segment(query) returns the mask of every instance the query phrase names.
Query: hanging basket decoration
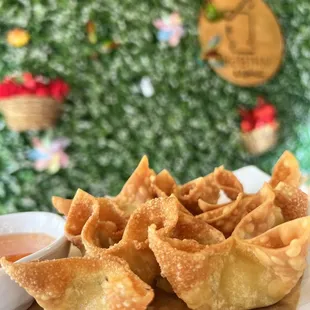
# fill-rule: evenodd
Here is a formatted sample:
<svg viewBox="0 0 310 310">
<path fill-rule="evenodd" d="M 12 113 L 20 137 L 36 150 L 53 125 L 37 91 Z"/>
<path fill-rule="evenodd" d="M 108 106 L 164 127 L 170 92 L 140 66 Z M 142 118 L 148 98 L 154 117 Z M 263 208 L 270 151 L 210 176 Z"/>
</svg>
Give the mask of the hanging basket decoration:
<svg viewBox="0 0 310 310">
<path fill-rule="evenodd" d="M 242 138 L 245 146 L 249 153 L 253 155 L 260 155 L 270 150 L 277 144 L 278 138 L 278 134 L 279 124 L 276 118 L 276 111 L 275 107 L 271 104 L 265 101 L 265 99 L 260 96 L 257 100 L 257 104 L 255 108 L 251 110 L 247 110 L 242 107 L 239 111 L 242 119 L 241 126 Z"/>
<path fill-rule="evenodd" d="M 58 79 L 47 81 L 47 79 L 41 76 L 34 77 L 29 73 L 24 73 L 22 77 L 6 78 L 0 85 L 0 111 L 4 116 L 8 126 L 12 130 L 20 132 L 30 130 L 37 130 L 46 129 L 55 126 L 56 123 L 62 112 L 62 103 L 69 91 L 68 85 L 62 80 Z"/>
</svg>

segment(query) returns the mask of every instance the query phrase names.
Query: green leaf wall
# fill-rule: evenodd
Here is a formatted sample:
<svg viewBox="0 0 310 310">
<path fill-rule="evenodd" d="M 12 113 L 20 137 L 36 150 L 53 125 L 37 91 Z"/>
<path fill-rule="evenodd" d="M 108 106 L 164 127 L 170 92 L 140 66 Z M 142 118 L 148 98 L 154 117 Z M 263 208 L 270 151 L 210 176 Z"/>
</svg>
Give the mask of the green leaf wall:
<svg viewBox="0 0 310 310">
<path fill-rule="evenodd" d="M 267 1 L 279 19 L 286 41 L 286 51 L 282 68 L 275 78 L 264 85 L 256 88 L 239 88 L 221 79 L 206 66 L 202 66 L 196 61 L 199 50 L 197 35 L 197 22 L 201 1 L 176 0 L 118 1 L 113 0 L 81 1 L 52 0 L 48 1 L 30 0 L 0 1 L 0 77 L 16 72 L 29 71 L 53 77 L 60 76 L 70 83 L 72 90 L 69 98 L 65 105 L 65 114 L 53 132 L 53 136 L 68 136 L 72 142 L 68 150 L 70 157 L 70 167 L 53 176 L 34 171 L 26 156 L 27 151 L 31 148 L 31 138 L 43 133 L 31 132 L 20 134 L 9 131 L 1 117 L 0 122 L 0 213 L 37 209 L 46 210 L 51 208 L 50 197 L 56 195 L 71 197 L 79 187 L 95 195 L 116 194 L 138 162 L 143 154 L 147 154 L 154 169 L 168 168 L 180 182 L 208 173 L 216 166 L 223 164 L 231 169 L 254 163 L 268 172 L 279 155 L 286 149 L 294 151 L 301 161 L 304 170 L 310 169 L 310 161 L 307 156 L 310 143 L 308 120 L 310 93 L 310 33 L 309 28 L 310 2 L 306 0 Z M 281 123 L 281 136 L 279 145 L 275 150 L 261 157 L 252 157 L 242 148 L 239 133 L 238 105 L 255 106 L 257 95 L 263 95 L 277 106 Z M 156 30 L 152 25 L 153 20 L 177 9 L 183 18 L 186 28 L 186 35 L 177 48 L 164 47 L 156 41 Z M 5 39 L 6 32 L 13 27 L 23 27 L 29 31 L 32 38 L 29 45 L 19 49 L 7 46 Z M 93 54 L 103 40 L 111 38 L 121 41 L 121 47 L 110 54 L 99 54 L 96 59 Z M 88 43 L 84 25 L 90 18 L 96 23 L 100 40 L 95 46 Z M 150 76 L 156 93 L 152 98 L 145 98 L 139 91 L 139 82 L 143 76 Z"/>
</svg>

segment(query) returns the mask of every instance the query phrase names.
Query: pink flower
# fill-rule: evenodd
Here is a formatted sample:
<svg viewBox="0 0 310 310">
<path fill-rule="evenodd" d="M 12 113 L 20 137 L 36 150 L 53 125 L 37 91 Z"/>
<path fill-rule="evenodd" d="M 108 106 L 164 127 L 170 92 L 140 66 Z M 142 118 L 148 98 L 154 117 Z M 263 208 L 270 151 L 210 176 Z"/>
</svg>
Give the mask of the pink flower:
<svg viewBox="0 0 310 310">
<path fill-rule="evenodd" d="M 158 19 L 154 21 L 153 25 L 159 30 L 157 36 L 158 40 L 162 42 L 167 42 L 170 46 L 174 47 L 178 45 L 185 32 L 184 29 L 181 17 L 180 17 L 179 13 L 175 12 L 168 16 L 169 17 L 165 17 L 162 19 Z"/>
<path fill-rule="evenodd" d="M 69 156 L 64 152 L 65 148 L 69 145 L 70 141 L 66 138 L 62 137 L 54 140 L 50 140 L 47 136 L 45 139 L 41 140 L 38 138 L 34 138 L 32 142 L 34 147 L 34 149 L 29 152 L 28 157 L 34 161 L 34 166 L 36 170 L 41 171 L 46 170 L 50 173 L 53 174 L 59 171 L 59 169 L 68 167 L 69 163 Z"/>
<path fill-rule="evenodd" d="M 63 81 L 59 79 L 55 79 L 57 80 L 53 80 L 50 84 L 50 92 L 53 98 L 59 101 L 62 101 L 65 96 L 67 96 L 67 95 L 69 91 L 69 86 Z"/>
</svg>

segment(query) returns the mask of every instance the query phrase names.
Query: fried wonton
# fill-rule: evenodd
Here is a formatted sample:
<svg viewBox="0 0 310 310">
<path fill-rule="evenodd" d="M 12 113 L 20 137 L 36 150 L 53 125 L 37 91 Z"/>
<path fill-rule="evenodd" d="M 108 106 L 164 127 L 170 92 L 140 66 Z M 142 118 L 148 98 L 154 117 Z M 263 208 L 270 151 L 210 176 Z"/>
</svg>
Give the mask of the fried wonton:
<svg viewBox="0 0 310 310">
<path fill-rule="evenodd" d="M 275 187 L 274 191 L 276 196 L 275 204 L 281 207 L 284 217 L 288 220 L 299 218 L 307 215 L 308 205 L 308 195 L 303 192 L 297 188 L 283 182 L 281 182 Z"/>
<path fill-rule="evenodd" d="M 151 185 L 151 181 L 155 176 L 155 172 L 149 168 L 149 164 L 147 156 L 143 156 L 143 157 L 138 166 L 131 176 L 128 180 L 123 187 L 121 191 L 114 199 L 114 200 L 121 210 L 124 211 L 127 216 L 130 216 L 135 209 L 140 205 L 145 202 L 155 197 L 155 194 Z"/>
<path fill-rule="evenodd" d="M 158 197 L 168 197 L 173 193 L 175 193 L 177 185 L 174 179 L 169 172 L 165 169 L 158 174 L 154 177 L 152 179 L 152 185 L 157 196 Z"/>
<path fill-rule="evenodd" d="M 83 251 L 84 247 L 81 238 L 81 234 L 84 226 L 93 213 L 95 209 L 98 210 L 98 226 L 97 231 L 101 236 L 101 240 L 104 240 L 106 246 L 113 244 L 121 239 L 127 220 L 125 215 L 111 199 L 107 198 L 96 198 L 85 192 L 79 189 L 76 194 L 71 204 L 65 227 L 65 232 L 68 239 L 75 245 Z"/>
<path fill-rule="evenodd" d="M 215 182 L 213 173 L 206 176 L 198 178 L 187 183 L 183 185 L 177 186 L 174 194 L 187 209 L 193 214 L 197 214 L 201 213 L 201 209 L 199 208 L 198 201 L 201 200 L 206 201 L 210 203 L 216 203 L 218 200 L 220 191 L 218 187 Z"/>
<path fill-rule="evenodd" d="M 99 227 L 99 211 L 95 210 L 83 229 L 82 234 L 82 238 L 86 251 L 86 255 L 90 257 L 101 258 L 108 254 L 122 258 L 128 263 L 132 271 L 140 277 L 144 282 L 151 284 L 155 278 L 159 273 L 159 267 L 152 252 L 150 250 L 145 240 L 141 241 L 133 239 L 128 239 L 125 234 L 121 241 L 114 245 L 109 247 L 105 247 L 102 242 Z M 127 231 L 128 227 L 126 227 Z"/>
<path fill-rule="evenodd" d="M 173 194 L 177 197 L 184 206 L 193 214 L 197 214 L 202 213 L 198 205 L 198 200 L 202 199 L 211 203 L 216 203 L 219 197 L 219 189 L 214 180 L 214 175 L 210 174 L 204 177 L 201 177 L 179 186 L 171 175 L 167 170 L 162 170 L 159 174 L 152 178 L 152 186 L 157 197 L 167 197 Z"/>
<path fill-rule="evenodd" d="M 281 181 L 287 184 L 292 186 L 297 187 L 300 185 L 301 175 L 298 162 L 294 155 L 288 151 L 285 151 L 280 158 L 276 164 L 273 169 L 272 178 L 271 176 L 270 184 L 272 187 L 276 187 Z"/>
<path fill-rule="evenodd" d="M 300 295 L 301 280 L 299 280 L 299 281 L 295 287 L 291 290 L 292 291 L 277 303 L 268 307 L 261 308 L 255 309 L 258 310 L 296 310 L 298 306 Z"/>
<path fill-rule="evenodd" d="M 83 310 L 87 309 L 96 310 L 104 310 L 131 309 L 142 310 L 146 309 L 148 304 L 152 301 L 154 294 L 152 288 L 138 278 L 129 268 L 125 262 L 116 257 L 106 255 L 103 259 L 81 258 L 71 258 L 40 262 L 20 263 L 13 264 L 2 258 L 1 263 L 6 273 L 36 299 L 39 305 L 46 310 Z"/>
<path fill-rule="evenodd" d="M 242 219 L 229 239 L 213 244 L 204 245 L 196 239 L 196 244 L 189 240 L 180 240 L 162 228 L 152 225 L 149 229 L 149 242 L 161 269 L 161 275 L 167 279 L 175 292 L 191 309 L 208 310 L 228 309 L 233 310 L 250 309 L 272 305 L 279 301 L 291 291 L 300 279 L 306 266 L 307 245 L 309 241 L 310 229 L 310 217 L 305 217 L 286 222 L 287 218 L 285 209 L 289 207 L 289 203 L 279 206 L 275 204 L 275 195 L 271 196 Z M 264 190 L 267 192 L 272 189 L 266 185 Z M 300 190 L 298 196 L 303 195 Z"/>
<path fill-rule="evenodd" d="M 83 229 L 82 236 L 83 243 L 85 246 L 87 255 L 93 257 L 100 257 L 106 254 L 113 255 L 123 258 L 137 275 L 146 282 L 150 284 L 159 276 L 160 270 L 154 255 L 148 245 L 148 227 L 153 224 L 164 228 L 167 232 L 171 231 L 172 235 L 182 239 L 187 242 L 185 239 L 195 239 L 204 244 L 217 242 L 224 239 L 223 235 L 203 221 L 195 218 L 189 214 L 174 196 L 166 198 L 158 198 L 147 202 L 139 207 L 131 216 L 125 229 L 122 240 L 118 243 L 108 248 L 102 248 L 100 245 L 100 238 L 97 231 L 96 223 L 98 223 L 98 212 L 94 212 Z"/>
<path fill-rule="evenodd" d="M 214 227 L 223 232 L 225 236 L 230 236 L 233 231 L 242 218 L 247 212 L 242 202 L 243 195 L 244 194 L 240 193 L 235 201 L 227 204 L 222 205 L 212 210 L 206 211 L 196 217 L 202 219 Z"/>
<path fill-rule="evenodd" d="M 203 201 L 199 201 L 199 205 L 202 210 L 206 210 L 201 214 L 197 216 L 197 217 L 202 219 L 222 232 L 223 232 L 226 237 L 229 237 L 235 228 L 245 215 L 252 211 L 265 202 L 275 199 L 275 195 L 271 187 L 266 183 L 262 188 L 257 194 L 251 195 L 246 195 L 242 193 L 239 193 L 235 201 L 219 205 L 215 205 L 209 204 Z"/>
<path fill-rule="evenodd" d="M 55 196 L 53 196 L 52 199 L 52 203 L 54 207 L 60 214 L 64 214 L 66 217 L 68 214 L 71 206 L 72 200 L 73 199 L 66 199 L 61 197 Z"/>
<path fill-rule="evenodd" d="M 219 189 L 223 190 L 227 197 L 231 199 L 231 200 L 235 200 L 240 193 L 243 193 L 243 187 L 239 180 L 237 178 L 231 171 L 225 170 L 223 166 L 214 169 L 214 179 L 215 183 L 219 188 Z M 208 201 L 204 199 L 203 199 L 201 200 Z"/>
<path fill-rule="evenodd" d="M 298 303 L 299 286 L 306 264 L 306 256 L 310 233 L 310 217 L 307 217 L 308 196 L 298 189 L 300 174 L 298 162 L 291 153 L 285 152 L 275 166 L 271 180 L 263 186 L 259 192 L 250 195 L 244 192 L 242 185 L 233 173 L 221 167 L 215 169 L 213 173 L 193 180 L 183 185 L 178 185 L 169 172 L 164 170 L 157 174 L 150 167 L 145 155 L 117 197 L 96 198 L 78 189 L 73 200 L 53 197 L 53 203 L 56 209 L 67 216 L 65 232 L 69 240 L 86 253 L 84 258 L 58 260 L 54 261 L 12 264 L 5 260 L 1 261 L 6 272 L 38 300 L 41 306 L 48 310 L 90 309 L 185 310 L 201 310 L 292 309 Z M 229 198 L 229 203 L 217 204 L 221 191 Z M 155 297 L 152 302 L 154 293 L 148 284 L 155 288 Z"/>
</svg>

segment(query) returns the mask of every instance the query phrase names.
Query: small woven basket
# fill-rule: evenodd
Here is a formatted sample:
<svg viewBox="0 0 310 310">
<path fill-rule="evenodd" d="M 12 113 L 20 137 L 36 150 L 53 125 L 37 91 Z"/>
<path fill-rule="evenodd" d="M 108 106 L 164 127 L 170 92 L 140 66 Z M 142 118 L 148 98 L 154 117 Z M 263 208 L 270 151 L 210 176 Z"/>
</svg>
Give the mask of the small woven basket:
<svg viewBox="0 0 310 310">
<path fill-rule="evenodd" d="M 3 114 L 7 123 L 8 127 L 12 130 L 20 132 L 30 130 L 37 130 L 49 128 L 54 126 L 62 112 L 62 104 L 50 97 L 40 97 L 33 95 L 26 95 L 24 96 L 15 96 L 8 99 L 0 100 L 0 110 Z"/>
<path fill-rule="evenodd" d="M 278 124 L 276 125 L 266 125 L 260 128 L 255 129 L 250 132 L 241 134 L 244 142 L 244 144 L 249 153 L 253 155 L 260 155 L 268 151 L 274 147 L 277 143 L 278 139 L 278 132 L 279 126 Z"/>
</svg>

